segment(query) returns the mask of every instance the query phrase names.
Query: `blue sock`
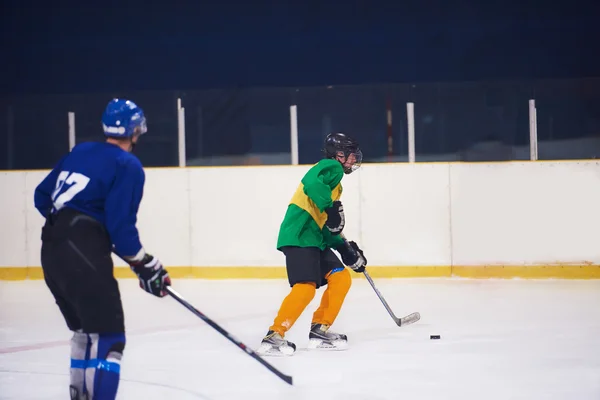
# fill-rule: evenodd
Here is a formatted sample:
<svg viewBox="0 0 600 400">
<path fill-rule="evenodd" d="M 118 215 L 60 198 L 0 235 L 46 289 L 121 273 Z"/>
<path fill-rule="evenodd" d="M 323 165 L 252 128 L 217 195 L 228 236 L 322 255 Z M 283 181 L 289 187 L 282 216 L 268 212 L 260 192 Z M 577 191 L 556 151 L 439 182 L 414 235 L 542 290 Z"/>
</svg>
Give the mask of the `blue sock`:
<svg viewBox="0 0 600 400">
<path fill-rule="evenodd" d="M 114 400 L 117 393 L 120 377 L 120 364 L 125 344 L 125 336 L 123 332 L 116 334 L 101 334 L 97 343 L 96 354 L 96 359 L 90 359 L 88 363 L 88 368 L 95 368 L 93 386 L 93 395 L 94 400 Z"/>
<path fill-rule="evenodd" d="M 120 364 L 126 342 L 124 333 L 110 334 L 92 334 L 86 334 L 87 339 L 87 343 L 78 343 L 78 353 L 72 350 L 71 369 L 71 385 L 83 393 L 88 393 L 89 397 L 95 400 L 115 400 L 120 378 Z M 80 356 L 85 353 L 85 359 Z M 79 357 L 73 357 L 77 353 Z M 85 373 L 81 374 L 82 369 Z M 77 378 L 74 382 L 74 376 Z M 80 382 L 81 378 L 84 382 Z"/>
</svg>

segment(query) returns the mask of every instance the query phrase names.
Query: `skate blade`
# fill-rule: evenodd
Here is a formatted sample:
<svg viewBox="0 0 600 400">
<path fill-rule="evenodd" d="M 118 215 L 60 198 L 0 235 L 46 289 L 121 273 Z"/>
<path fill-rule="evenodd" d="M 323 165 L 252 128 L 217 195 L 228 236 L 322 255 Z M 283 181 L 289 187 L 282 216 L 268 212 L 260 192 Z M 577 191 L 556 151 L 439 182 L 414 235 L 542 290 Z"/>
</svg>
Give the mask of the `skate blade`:
<svg viewBox="0 0 600 400">
<path fill-rule="evenodd" d="M 348 342 L 344 340 L 337 340 L 330 342 L 326 342 L 321 339 L 310 339 L 307 348 L 311 350 L 330 351 L 342 351 L 348 349 Z"/>
<path fill-rule="evenodd" d="M 255 352 L 262 356 L 269 356 L 282 357 L 294 355 L 295 351 L 291 346 L 286 346 L 276 347 L 272 345 L 267 343 L 263 343 Z"/>
</svg>

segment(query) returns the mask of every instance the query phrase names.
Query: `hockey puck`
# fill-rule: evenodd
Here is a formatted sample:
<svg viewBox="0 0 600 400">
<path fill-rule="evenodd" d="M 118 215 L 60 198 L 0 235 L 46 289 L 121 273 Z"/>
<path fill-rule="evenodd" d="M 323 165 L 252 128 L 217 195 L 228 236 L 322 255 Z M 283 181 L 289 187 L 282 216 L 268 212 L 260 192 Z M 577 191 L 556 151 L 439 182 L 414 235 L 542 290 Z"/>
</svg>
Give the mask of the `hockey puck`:
<svg viewBox="0 0 600 400">
<path fill-rule="evenodd" d="M 440 335 L 430 335 L 430 339 L 440 339 Z"/>
</svg>

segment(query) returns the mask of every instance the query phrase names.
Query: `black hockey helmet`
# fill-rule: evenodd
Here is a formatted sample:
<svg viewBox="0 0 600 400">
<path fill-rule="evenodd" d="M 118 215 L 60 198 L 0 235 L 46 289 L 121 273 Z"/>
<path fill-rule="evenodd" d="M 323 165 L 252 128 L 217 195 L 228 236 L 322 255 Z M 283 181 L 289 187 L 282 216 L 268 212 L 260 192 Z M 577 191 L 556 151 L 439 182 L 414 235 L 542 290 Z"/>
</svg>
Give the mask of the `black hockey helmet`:
<svg viewBox="0 0 600 400">
<path fill-rule="evenodd" d="M 331 133 L 326 136 L 323 151 L 326 158 L 337 159 L 341 163 L 345 173 L 348 174 L 358 169 L 361 165 L 363 156 L 359 146 L 358 142 L 343 133 Z M 339 160 L 342 156 L 345 160 Z"/>
</svg>

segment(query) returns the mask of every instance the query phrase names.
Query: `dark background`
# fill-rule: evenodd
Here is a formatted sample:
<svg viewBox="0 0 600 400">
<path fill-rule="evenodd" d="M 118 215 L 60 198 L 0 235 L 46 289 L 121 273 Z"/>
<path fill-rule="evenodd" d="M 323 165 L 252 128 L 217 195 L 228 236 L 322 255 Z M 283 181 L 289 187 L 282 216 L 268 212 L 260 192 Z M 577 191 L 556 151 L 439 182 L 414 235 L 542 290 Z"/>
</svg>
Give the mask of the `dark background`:
<svg viewBox="0 0 600 400">
<path fill-rule="evenodd" d="M 289 106 L 297 103 L 301 163 L 317 161 L 322 140 L 328 131 L 344 131 L 360 139 L 367 161 L 406 160 L 406 101 L 415 102 L 417 160 L 466 160 L 527 159 L 529 155 L 528 99 L 537 100 L 539 153 L 540 159 L 593 158 L 600 154 L 600 7 L 596 1 L 422 1 L 418 2 L 340 1 L 247 1 L 146 3 L 106 2 L 63 2 L 48 3 L 8 0 L 1 3 L 2 62 L 0 116 L 0 168 L 14 169 L 49 168 L 68 148 L 67 111 L 76 112 L 77 140 L 101 140 L 100 117 L 107 102 L 114 96 L 127 96 L 139 104 L 147 114 L 149 131 L 138 154 L 146 166 L 177 165 L 176 98 L 181 98 L 186 111 L 187 156 L 189 164 L 289 163 Z M 388 157 L 386 114 L 388 105 L 393 111 L 393 157 Z"/>
</svg>

